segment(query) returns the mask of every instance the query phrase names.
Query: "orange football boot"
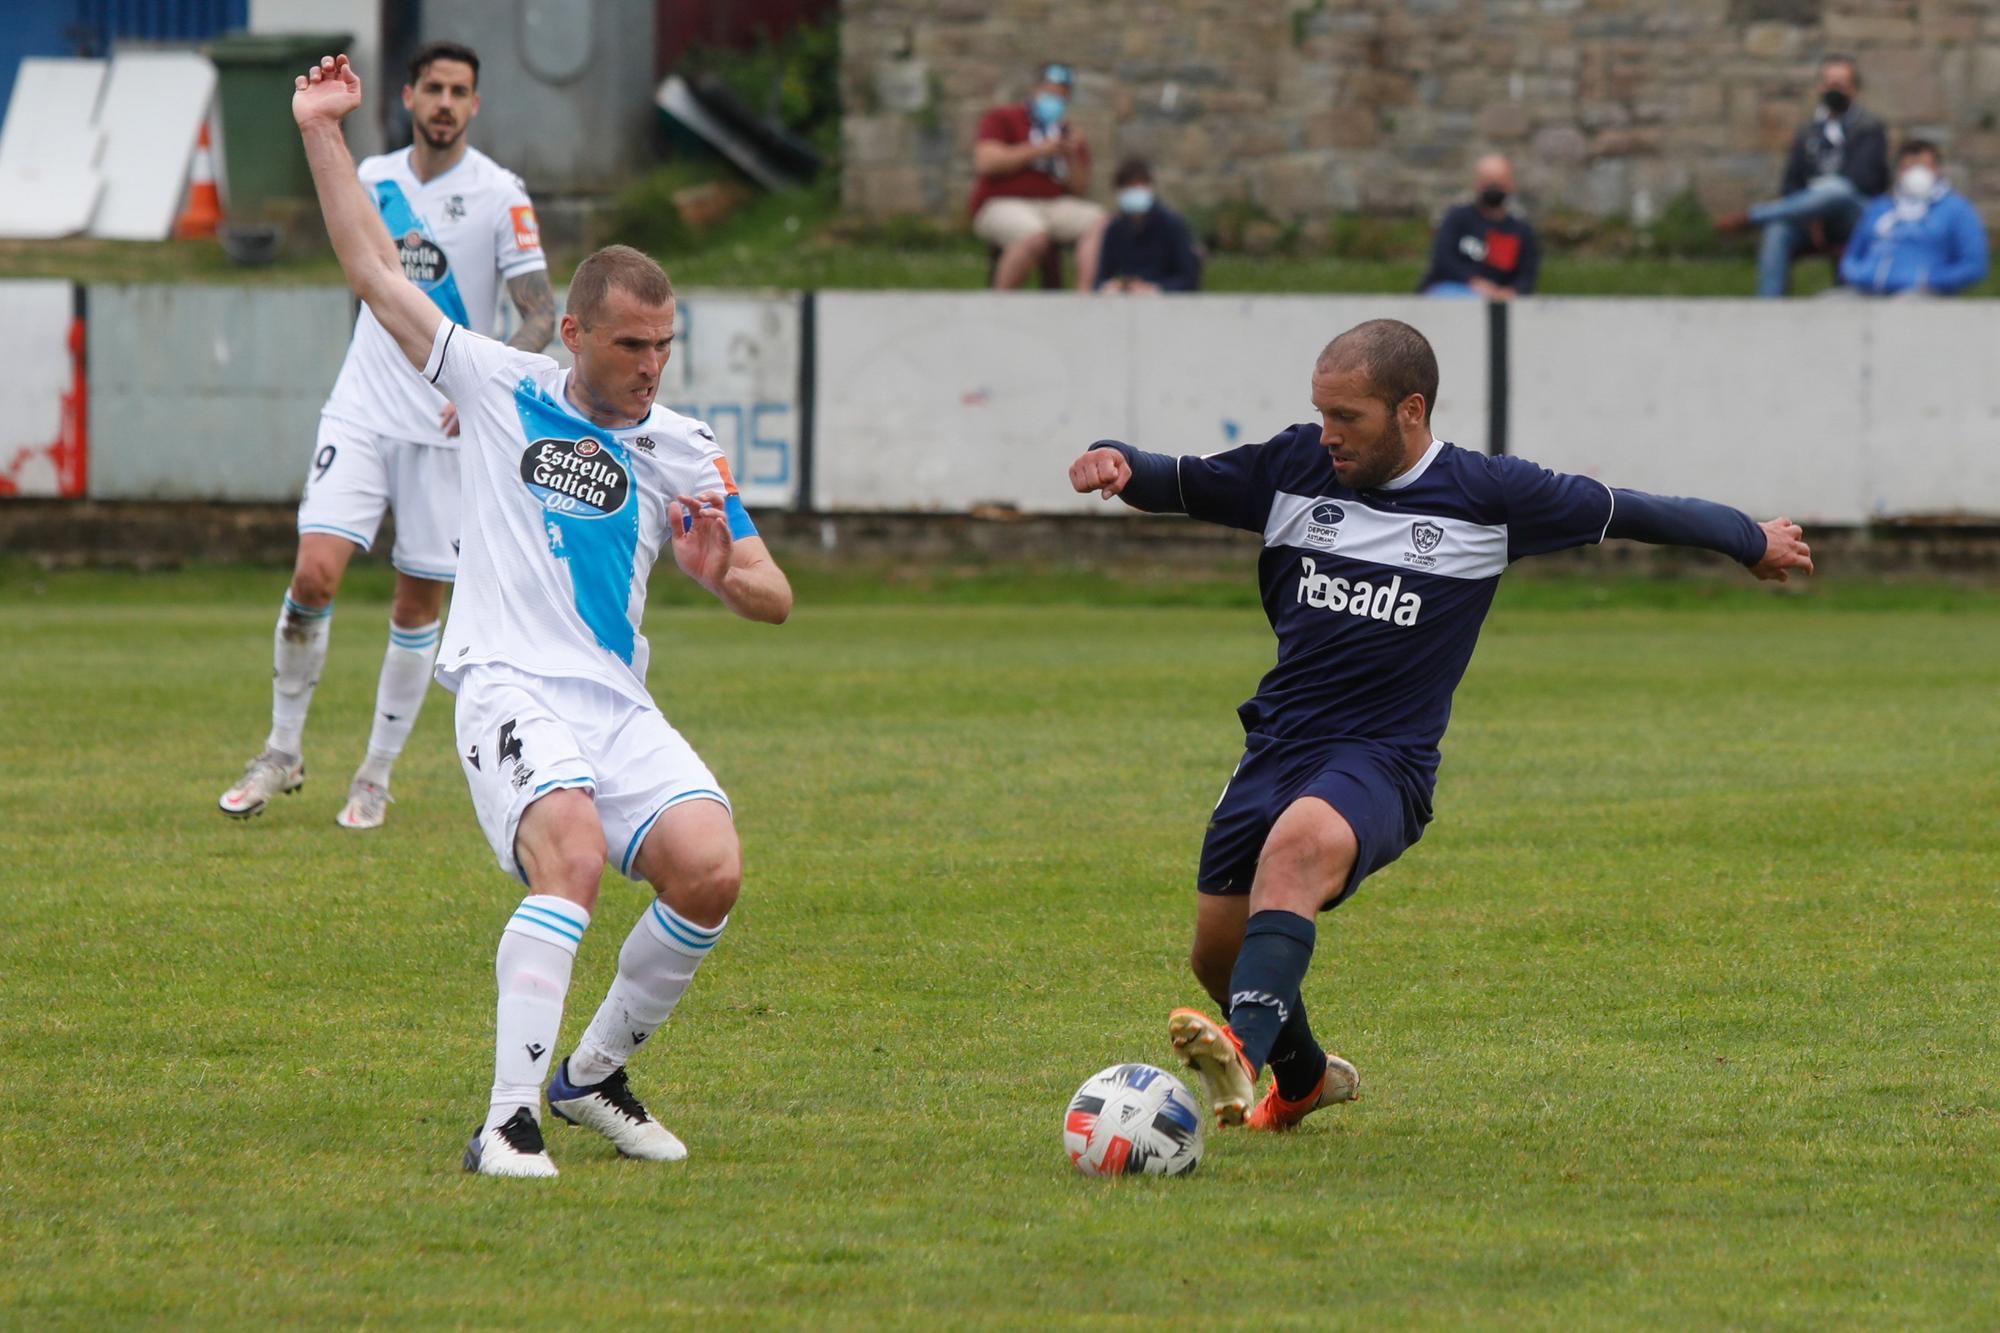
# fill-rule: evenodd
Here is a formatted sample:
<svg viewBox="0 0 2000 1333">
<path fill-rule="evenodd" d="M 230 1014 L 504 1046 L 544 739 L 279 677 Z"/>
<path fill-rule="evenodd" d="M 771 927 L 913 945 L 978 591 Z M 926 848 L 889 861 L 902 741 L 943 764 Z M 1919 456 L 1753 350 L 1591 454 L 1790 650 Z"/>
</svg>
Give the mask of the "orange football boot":
<svg viewBox="0 0 2000 1333">
<path fill-rule="evenodd" d="M 1294 1101 L 1282 1097 L 1275 1082 L 1265 1096 L 1249 1114 L 1245 1122 L 1250 1129 L 1280 1132 L 1293 1129 L 1308 1115 L 1323 1106 L 1357 1099 L 1359 1091 L 1359 1073 L 1348 1061 L 1328 1053 L 1326 1068 L 1314 1090 L 1307 1097 Z"/>
</svg>

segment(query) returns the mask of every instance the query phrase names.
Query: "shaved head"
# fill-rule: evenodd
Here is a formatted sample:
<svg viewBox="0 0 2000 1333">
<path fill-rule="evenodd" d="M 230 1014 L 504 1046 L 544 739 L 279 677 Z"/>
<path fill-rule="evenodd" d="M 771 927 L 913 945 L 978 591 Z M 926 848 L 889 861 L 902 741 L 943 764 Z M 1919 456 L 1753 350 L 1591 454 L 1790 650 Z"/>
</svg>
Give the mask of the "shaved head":
<svg viewBox="0 0 2000 1333">
<path fill-rule="evenodd" d="M 1315 366 L 1315 376 L 1353 372 L 1363 375 L 1377 397 L 1392 409 L 1412 395 L 1421 395 L 1426 423 L 1436 400 L 1440 372 L 1433 349 L 1421 333 L 1411 326 L 1396 320 L 1378 319 L 1362 323 L 1334 338 L 1321 352 Z"/>
</svg>

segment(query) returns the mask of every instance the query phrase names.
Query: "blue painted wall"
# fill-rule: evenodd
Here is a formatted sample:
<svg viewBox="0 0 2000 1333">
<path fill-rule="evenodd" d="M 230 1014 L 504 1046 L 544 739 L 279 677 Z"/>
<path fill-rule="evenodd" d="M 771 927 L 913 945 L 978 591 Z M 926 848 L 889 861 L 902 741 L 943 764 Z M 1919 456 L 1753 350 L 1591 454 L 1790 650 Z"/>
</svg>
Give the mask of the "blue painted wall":
<svg viewBox="0 0 2000 1333">
<path fill-rule="evenodd" d="M 0 116 L 5 116 L 21 59 L 32 56 L 107 55 L 113 42 L 122 39 L 170 42 L 193 42 L 247 27 L 249 0 L 0 0 Z"/>
</svg>

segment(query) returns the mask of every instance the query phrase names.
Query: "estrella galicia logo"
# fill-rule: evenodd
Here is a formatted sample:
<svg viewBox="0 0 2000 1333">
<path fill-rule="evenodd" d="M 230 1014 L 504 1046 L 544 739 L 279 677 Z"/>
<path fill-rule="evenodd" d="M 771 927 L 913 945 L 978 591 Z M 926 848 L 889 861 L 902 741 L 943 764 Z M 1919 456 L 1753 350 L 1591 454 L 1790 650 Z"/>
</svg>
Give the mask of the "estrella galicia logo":
<svg viewBox="0 0 2000 1333">
<path fill-rule="evenodd" d="M 442 281 L 448 273 L 448 262 L 442 249 L 414 229 L 410 229 L 398 240 L 398 253 L 407 279 L 418 286 L 428 289 Z"/>
<path fill-rule="evenodd" d="M 614 454 L 595 439 L 542 438 L 532 443 L 521 457 L 521 477 L 549 512 L 593 520 L 615 514 L 625 506 L 632 490 L 630 476 Z"/>
<path fill-rule="evenodd" d="M 1420 554 L 1430 554 L 1438 547 L 1444 535 L 1444 531 L 1439 525 L 1426 521 L 1420 521 L 1412 525 L 1411 538 L 1414 549 Z"/>
<path fill-rule="evenodd" d="M 1345 510 L 1339 503 L 1329 500 L 1323 500 L 1313 505 L 1309 513 L 1304 536 L 1305 543 L 1324 549 L 1331 549 L 1339 537 L 1339 526 L 1345 519 Z"/>
</svg>

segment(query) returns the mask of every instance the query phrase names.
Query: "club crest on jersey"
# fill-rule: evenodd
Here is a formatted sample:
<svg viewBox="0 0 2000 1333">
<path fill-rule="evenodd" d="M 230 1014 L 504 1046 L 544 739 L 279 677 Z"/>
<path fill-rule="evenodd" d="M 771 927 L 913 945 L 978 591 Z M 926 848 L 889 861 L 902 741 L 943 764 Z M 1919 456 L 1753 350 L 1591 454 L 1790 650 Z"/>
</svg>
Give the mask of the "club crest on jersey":
<svg viewBox="0 0 2000 1333">
<path fill-rule="evenodd" d="M 448 271 L 448 262 L 442 249 L 413 228 L 398 240 L 398 252 L 406 278 L 413 283 L 426 288 L 434 286 L 445 278 Z"/>
<path fill-rule="evenodd" d="M 1339 526 L 1345 519 L 1344 507 L 1333 501 L 1327 500 L 1316 503 L 1311 509 L 1304 533 L 1304 541 L 1308 544 L 1330 550 L 1335 545 L 1339 535 Z"/>
<path fill-rule="evenodd" d="M 1333 577 L 1319 573 L 1312 558 L 1305 556 L 1302 560 L 1303 573 L 1297 588 L 1297 603 L 1333 612 L 1404 626 L 1415 625 L 1421 608 L 1421 599 L 1416 593 L 1403 591 L 1400 575 L 1391 576 L 1386 582 L 1371 583 L 1367 580 Z"/>
<path fill-rule="evenodd" d="M 628 502 L 632 479 L 618 458 L 599 441 L 588 437 L 581 439 L 541 438 L 531 443 L 521 458 L 522 479 L 549 512 L 589 519 L 602 518 L 618 512 Z"/>
<path fill-rule="evenodd" d="M 456 221 L 461 220 L 466 216 L 467 210 L 462 195 L 455 194 L 450 196 L 445 206 L 445 214 L 452 220 Z"/>
<path fill-rule="evenodd" d="M 1438 560 L 1434 554 L 1445 534 L 1443 527 L 1428 521 L 1418 521 L 1412 525 L 1410 532 L 1411 551 L 1405 553 L 1404 562 L 1411 566 L 1427 570 L 1436 568 Z"/>
</svg>

